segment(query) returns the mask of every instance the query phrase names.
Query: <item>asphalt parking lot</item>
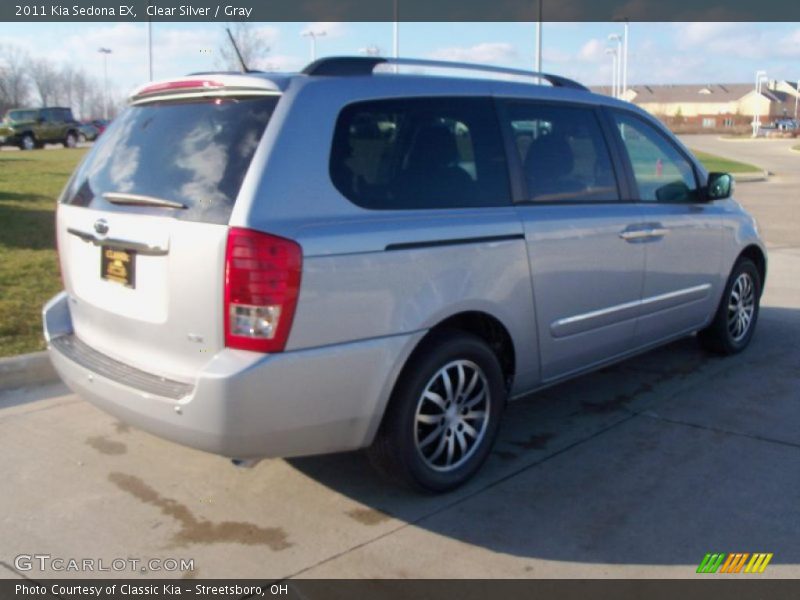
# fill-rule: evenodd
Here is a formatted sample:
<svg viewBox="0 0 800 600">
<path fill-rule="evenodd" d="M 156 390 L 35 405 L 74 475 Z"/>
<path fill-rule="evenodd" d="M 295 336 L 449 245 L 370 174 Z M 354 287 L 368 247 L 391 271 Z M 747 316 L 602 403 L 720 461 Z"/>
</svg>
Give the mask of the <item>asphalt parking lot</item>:
<svg viewBox="0 0 800 600">
<path fill-rule="evenodd" d="M 289 460 L 265 460 L 252 469 L 235 469 L 223 459 L 170 444 L 122 425 L 58 385 L 0 393 L 0 463 L 4 479 L 0 500 L 0 577 L 56 577 L 82 574 L 20 569 L 14 558 L 21 554 L 43 554 L 69 559 L 161 558 L 194 559 L 194 571 L 148 572 L 143 576 L 284 578 L 289 577 L 691 577 L 706 552 L 772 552 L 774 559 L 762 577 L 800 577 L 800 427 L 800 160 L 800 154 L 790 152 L 791 140 L 726 142 L 709 136 L 686 139 L 689 146 L 764 166 L 774 174 L 768 182 L 739 184 L 736 195 L 758 218 L 771 251 L 768 279 L 758 329 L 750 349 L 735 358 L 722 359 L 706 355 L 691 338 L 548 390 L 509 406 L 496 449 L 479 477 L 461 490 L 439 497 L 420 496 L 383 484 L 360 453 Z M 130 576 L 126 570 L 103 576 Z"/>
</svg>

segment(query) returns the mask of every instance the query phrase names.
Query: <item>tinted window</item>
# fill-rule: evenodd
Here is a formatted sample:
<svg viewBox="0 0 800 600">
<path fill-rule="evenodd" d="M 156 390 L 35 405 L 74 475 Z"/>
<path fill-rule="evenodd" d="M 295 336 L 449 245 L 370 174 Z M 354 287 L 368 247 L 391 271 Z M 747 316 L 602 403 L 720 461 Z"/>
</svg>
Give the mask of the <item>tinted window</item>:
<svg viewBox="0 0 800 600">
<path fill-rule="evenodd" d="M 15 111 L 9 111 L 7 119 L 14 122 L 32 121 L 36 119 L 36 111 L 32 110 L 17 110 Z"/>
<path fill-rule="evenodd" d="M 331 177 L 338 190 L 359 206 L 374 209 L 449 208 L 506 205 L 510 203 L 509 181 L 502 140 L 492 100 L 487 98 L 416 98 L 353 104 L 343 110 L 337 121 L 330 162 Z"/>
<path fill-rule="evenodd" d="M 536 201 L 613 201 L 620 200 L 614 171 L 602 130 L 593 109 L 561 105 L 513 102 L 507 105 L 507 114 L 527 185 L 529 199 Z"/>
<path fill-rule="evenodd" d="M 698 189 L 692 165 L 678 150 L 674 144 L 652 126 L 640 119 L 628 114 L 616 112 L 614 114 L 620 134 L 628 154 L 639 190 L 639 199 L 646 201 L 673 202 L 698 202 Z"/>
<path fill-rule="evenodd" d="M 231 98 L 206 99 L 190 102 L 162 102 L 130 107 L 117 117 L 104 133 L 72 180 L 64 197 L 65 203 L 111 210 L 147 211 L 140 207 L 113 205 L 104 200 L 102 194 L 109 192 L 131 193 L 184 203 L 189 209 L 175 211 L 176 218 L 226 223 L 253 155 L 277 101 L 276 97 L 239 99 Z"/>
</svg>

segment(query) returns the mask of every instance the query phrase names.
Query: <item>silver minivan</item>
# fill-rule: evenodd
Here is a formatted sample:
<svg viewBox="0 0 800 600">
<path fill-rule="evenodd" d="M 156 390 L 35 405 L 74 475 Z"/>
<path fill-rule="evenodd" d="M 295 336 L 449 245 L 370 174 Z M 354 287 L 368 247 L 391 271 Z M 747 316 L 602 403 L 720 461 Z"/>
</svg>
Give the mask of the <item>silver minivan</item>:
<svg viewBox="0 0 800 600">
<path fill-rule="evenodd" d="M 209 73 L 142 86 L 85 158 L 60 196 L 56 219 L 59 256 L 65 289 L 44 307 L 44 329 L 54 367 L 75 392 L 121 420 L 170 440 L 241 461 L 366 449 L 374 463 L 392 478 L 431 491 L 447 491 L 472 477 L 490 452 L 507 401 L 693 333 L 711 351 L 730 355 L 745 348 L 753 335 L 766 272 L 766 252 L 753 219 L 731 197 L 732 177 L 707 171 L 658 121 L 631 104 L 591 93 L 578 83 L 556 76 L 462 64 L 347 56 L 318 60 L 297 75 Z"/>
</svg>

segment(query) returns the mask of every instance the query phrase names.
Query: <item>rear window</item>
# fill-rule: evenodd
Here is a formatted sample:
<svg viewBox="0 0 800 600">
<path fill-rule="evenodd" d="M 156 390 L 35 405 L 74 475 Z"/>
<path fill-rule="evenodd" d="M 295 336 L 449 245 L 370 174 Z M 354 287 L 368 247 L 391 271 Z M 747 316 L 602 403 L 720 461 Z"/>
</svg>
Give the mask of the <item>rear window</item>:
<svg viewBox="0 0 800 600">
<path fill-rule="evenodd" d="M 502 138 L 492 100 L 488 98 L 437 97 L 373 101 L 354 104 L 345 108 L 338 118 L 330 161 L 330 173 L 334 184 L 343 195 L 359 206 L 371 209 L 424 209 L 510 205 L 509 179 Z"/>
<path fill-rule="evenodd" d="M 62 199 L 65 204 L 117 211 L 163 214 L 172 213 L 178 219 L 226 224 L 254 153 L 278 100 L 275 96 L 252 98 L 205 98 L 194 101 L 165 101 L 129 107 L 118 116 L 104 133 L 72 179 Z M 108 193 L 141 195 L 184 204 L 186 209 L 171 209 L 112 204 L 102 197 Z"/>
<path fill-rule="evenodd" d="M 33 121 L 36 117 L 36 111 L 32 110 L 12 110 L 7 113 L 7 120 L 11 122 Z"/>
</svg>

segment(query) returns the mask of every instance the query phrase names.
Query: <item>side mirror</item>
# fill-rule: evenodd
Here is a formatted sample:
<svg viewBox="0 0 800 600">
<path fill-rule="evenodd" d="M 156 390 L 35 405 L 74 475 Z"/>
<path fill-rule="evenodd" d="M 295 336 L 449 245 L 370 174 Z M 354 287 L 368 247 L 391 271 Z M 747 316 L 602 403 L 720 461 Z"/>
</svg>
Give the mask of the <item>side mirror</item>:
<svg viewBox="0 0 800 600">
<path fill-rule="evenodd" d="M 727 173 L 721 173 L 715 172 L 709 174 L 707 186 L 707 198 L 710 200 L 717 200 L 729 198 L 732 195 L 734 187 L 734 180 L 733 176 Z"/>
</svg>

